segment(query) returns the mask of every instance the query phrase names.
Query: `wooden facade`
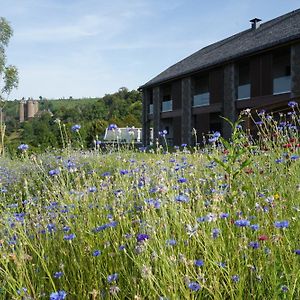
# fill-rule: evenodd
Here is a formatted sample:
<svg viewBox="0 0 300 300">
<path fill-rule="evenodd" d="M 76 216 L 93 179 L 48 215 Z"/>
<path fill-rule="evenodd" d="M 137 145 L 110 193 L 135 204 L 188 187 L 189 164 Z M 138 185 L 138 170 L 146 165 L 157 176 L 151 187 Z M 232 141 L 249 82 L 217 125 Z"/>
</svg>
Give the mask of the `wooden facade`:
<svg viewBox="0 0 300 300">
<path fill-rule="evenodd" d="M 249 108 L 253 111 L 263 109 L 268 112 L 281 110 L 287 107 L 287 103 L 292 99 L 296 101 L 300 101 L 300 31 L 299 37 L 274 46 L 243 54 L 238 57 L 226 60 L 198 70 L 155 83 L 146 85 L 141 87 L 144 96 L 143 103 L 146 112 L 143 116 L 143 123 L 145 127 L 143 141 L 145 145 L 149 144 L 149 136 L 146 131 L 150 128 L 150 122 L 154 124 L 154 138 L 159 138 L 159 130 L 167 130 L 167 138 L 172 145 L 179 145 L 183 143 L 193 144 L 192 129 L 197 130 L 198 142 L 202 135 L 211 132 L 220 131 L 226 139 L 230 137 L 230 129 L 228 125 L 220 116 L 227 118 L 234 121 L 242 110 Z"/>
</svg>

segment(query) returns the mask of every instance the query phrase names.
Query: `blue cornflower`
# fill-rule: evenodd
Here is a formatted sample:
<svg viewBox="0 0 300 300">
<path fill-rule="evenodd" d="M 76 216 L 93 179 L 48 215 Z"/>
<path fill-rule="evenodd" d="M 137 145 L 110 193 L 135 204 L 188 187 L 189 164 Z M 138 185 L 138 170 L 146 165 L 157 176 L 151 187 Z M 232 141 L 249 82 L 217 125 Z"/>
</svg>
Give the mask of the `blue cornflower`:
<svg viewBox="0 0 300 300">
<path fill-rule="evenodd" d="M 118 278 L 118 273 L 113 273 L 115 274 L 108 275 L 107 280 L 110 284 L 111 283 L 117 280 Z"/>
<path fill-rule="evenodd" d="M 80 130 L 81 126 L 82 125 L 76 124 L 72 126 L 71 129 L 73 132 L 78 132 Z"/>
<path fill-rule="evenodd" d="M 119 127 L 115 124 L 111 124 L 108 126 L 108 130 L 113 131 L 117 130 L 118 128 Z"/>
<path fill-rule="evenodd" d="M 259 224 L 254 224 L 250 226 L 251 229 L 256 231 L 257 230 L 259 229 Z"/>
<path fill-rule="evenodd" d="M 251 243 L 250 241 L 248 245 L 250 248 L 257 249 L 258 249 L 260 245 L 259 246 L 259 242 L 255 241 L 251 241 Z"/>
<path fill-rule="evenodd" d="M 189 289 L 191 289 L 193 291 L 198 291 L 201 287 L 199 283 L 195 282 L 189 282 L 188 285 Z"/>
<path fill-rule="evenodd" d="M 168 131 L 166 130 L 162 130 L 164 131 L 159 131 L 159 135 L 163 137 L 165 137 L 168 133 Z"/>
<path fill-rule="evenodd" d="M 180 183 L 185 183 L 189 180 L 185 179 L 187 178 L 181 177 L 177 180 L 179 184 Z"/>
<path fill-rule="evenodd" d="M 92 255 L 95 257 L 99 256 L 101 253 L 101 251 L 100 250 L 97 250 L 93 251 Z"/>
<path fill-rule="evenodd" d="M 297 249 L 294 251 L 296 255 L 300 255 L 300 249 Z"/>
<path fill-rule="evenodd" d="M 224 219 L 229 217 L 229 213 L 222 213 L 219 215 L 221 216 L 219 217 Z"/>
<path fill-rule="evenodd" d="M 241 220 L 237 220 L 233 223 L 237 226 L 240 227 L 245 227 L 250 225 L 250 221 L 245 219 L 239 219 Z"/>
<path fill-rule="evenodd" d="M 54 169 L 52 170 L 51 170 L 47 173 L 51 176 L 54 176 L 59 174 L 60 172 L 60 170 L 58 169 Z"/>
<path fill-rule="evenodd" d="M 233 275 L 231 278 L 234 283 L 237 283 L 240 279 L 241 278 L 237 275 Z"/>
<path fill-rule="evenodd" d="M 120 175 L 125 175 L 129 173 L 129 171 L 125 169 L 124 170 L 120 170 Z"/>
<path fill-rule="evenodd" d="M 216 228 L 215 227 L 212 231 L 212 236 L 213 238 L 217 238 L 218 237 L 220 233 L 220 229 Z"/>
<path fill-rule="evenodd" d="M 26 144 L 20 144 L 18 147 L 18 148 L 20 151 L 24 151 L 24 153 L 27 149 L 28 151 L 29 146 Z"/>
<path fill-rule="evenodd" d="M 189 202 L 189 197 L 186 195 L 181 194 L 177 196 L 176 195 L 175 200 L 178 202 L 182 202 L 186 203 Z"/>
<path fill-rule="evenodd" d="M 109 225 L 105 224 L 100 226 L 99 226 L 93 229 L 92 231 L 96 233 L 104 230 L 109 227 L 107 226 Z"/>
<path fill-rule="evenodd" d="M 48 223 L 50 224 L 47 224 L 47 228 L 50 233 L 53 233 L 51 232 L 56 231 L 56 225 L 52 223 Z"/>
<path fill-rule="evenodd" d="M 21 290 L 17 290 L 18 295 L 24 295 L 22 294 L 27 293 L 28 290 L 26 289 L 28 288 L 22 287 Z"/>
<path fill-rule="evenodd" d="M 196 266 L 201 267 L 204 265 L 204 261 L 200 259 L 201 260 L 195 260 L 194 263 Z"/>
<path fill-rule="evenodd" d="M 278 228 L 287 228 L 289 225 L 289 221 L 285 220 L 281 221 L 276 221 L 274 224 L 275 227 Z"/>
<path fill-rule="evenodd" d="M 69 241 L 74 239 L 76 236 L 74 233 L 72 234 L 66 235 L 64 236 L 64 240 L 65 240 Z"/>
<path fill-rule="evenodd" d="M 65 291 L 61 290 L 56 292 L 51 293 L 50 298 L 50 300 L 64 300 L 66 297 L 67 293 Z"/>
<path fill-rule="evenodd" d="M 88 188 L 88 192 L 93 193 L 97 191 L 97 188 L 94 186 Z"/>
<path fill-rule="evenodd" d="M 181 147 L 187 147 L 187 145 L 188 144 L 185 143 L 181 144 Z"/>
<path fill-rule="evenodd" d="M 298 103 L 294 101 L 290 101 L 289 103 L 288 101 L 288 106 L 292 108 L 295 108 L 293 107 L 298 106 Z"/>
<path fill-rule="evenodd" d="M 58 279 L 62 277 L 63 276 L 63 272 L 61 271 L 57 271 L 59 272 L 55 272 L 53 276 L 53 277 Z"/>
<path fill-rule="evenodd" d="M 149 235 L 147 234 L 139 233 L 141 234 L 138 234 L 136 238 L 137 238 L 137 242 L 144 242 L 144 241 L 149 239 Z"/>
<path fill-rule="evenodd" d="M 166 245 L 173 246 L 175 246 L 177 243 L 175 239 L 171 239 L 166 241 Z"/>
<path fill-rule="evenodd" d="M 286 285 L 282 285 L 281 288 L 281 289 L 283 292 L 287 292 L 288 291 L 288 287 Z"/>
</svg>

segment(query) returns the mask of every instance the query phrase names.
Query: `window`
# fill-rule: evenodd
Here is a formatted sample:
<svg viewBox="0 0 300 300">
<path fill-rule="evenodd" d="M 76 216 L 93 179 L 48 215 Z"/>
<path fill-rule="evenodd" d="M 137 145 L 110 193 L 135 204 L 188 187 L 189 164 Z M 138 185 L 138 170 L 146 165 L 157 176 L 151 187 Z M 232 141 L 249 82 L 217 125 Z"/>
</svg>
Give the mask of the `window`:
<svg viewBox="0 0 300 300">
<path fill-rule="evenodd" d="M 154 110 L 153 105 L 153 91 L 154 90 L 150 89 L 149 94 L 149 103 L 148 112 L 149 114 L 153 114 L 153 108 Z"/>
<path fill-rule="evenodd" d="M 194 79 L 194 90 L 193 103 L 193 107 L 197 107 L 206 106 L 210 104 L 210 100 L 209 83 L 209 76 L 208 74 L 204 76 L 199 76 Z"/>
<path fill-rule="evenodd" d="M 250 69 L 249 62 L 243 62 L 245 63 L 240 63 L 238 66 L 238 79 L 237 94 L 237 98 L 238 100 L 249 99 L 251 94 L 250 74 Z"/>
<path fill-rule="evenodd" d="M 290 92 L 291 88 L 291 81 L 290 58 L 290 54 L 289 49 L 286 49 L 279 52 L 278 52 L 273 55 L 273 94 L 278 94 L 283 93 Z"/>
<path fill-rule="evenodd" d="M 166 85 L 162 88 L 162 102 L 161 111 L 164 112 L 172 111 L 173 109 L 173 103 L 171 95 L 171 91 L 172 89 L 170 84 Z"/>
</svg>

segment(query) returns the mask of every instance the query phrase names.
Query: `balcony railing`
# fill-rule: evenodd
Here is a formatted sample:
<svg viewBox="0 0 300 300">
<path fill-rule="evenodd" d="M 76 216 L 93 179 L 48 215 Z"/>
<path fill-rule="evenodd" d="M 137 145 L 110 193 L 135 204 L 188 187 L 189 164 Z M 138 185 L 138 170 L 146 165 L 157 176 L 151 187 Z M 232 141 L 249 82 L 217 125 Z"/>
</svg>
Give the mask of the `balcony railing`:
<svg viewBox="0 0 300 300">
<path fill-rule="evenodd" d="M 173 110 L 173 101 L 171 100 L 167 101 L 163 101 L 162 104 L 162 112 L 168 112 Z"/>
<path fill-rule="evenodd" d="M 240 100 L 249 99 L 250 97 L 251 91 L 251 87 L 250 82 L 249 84 L 239 85 L 238 88 L 237 99 Z"/>
<path fill-rule="evenodd" d="M 291 77 L 289 76 L 285 76 L 281 77 L 275 78 L 273 80 L 273 94 L 278 94 L 283 93 L 290 92 L 291 88 Z"/>
<path fill-rule="evenodd" d="M 205 106 L 209 105 L 210 99 L 210 94 L 208 91 L 207 93 L 197 94 L 199 95 L 194 95 L 193 100 L 193 107 L 196 107 Z"/>
<path fill-rule="evenodd" d="M 149 107 L 149 114 L 153 114 L 153 104 L 150 104 Z"/>
</svg>

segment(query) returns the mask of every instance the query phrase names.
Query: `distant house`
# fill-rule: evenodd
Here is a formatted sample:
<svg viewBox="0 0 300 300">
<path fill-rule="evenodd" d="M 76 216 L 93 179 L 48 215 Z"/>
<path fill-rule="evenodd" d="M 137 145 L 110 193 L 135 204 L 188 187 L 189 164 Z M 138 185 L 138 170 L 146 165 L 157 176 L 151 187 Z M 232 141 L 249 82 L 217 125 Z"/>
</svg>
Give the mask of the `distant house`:
<svg viewBox="0 0 300 300">
<path fill-rule="evenodd" d="M 191 132 L 194 127 L 199 134 L 215 131 L 220 131 L 226 137 L 230 137 L 230 127 L 219 116 L 225 116 L 231 120 L 235 120 L 240 111 L 246 108 L 264 108 L 270 111 L 281 109 L 292 99 L 300 100 L 300 9 L 261 24 L 261 20 L 256 18 L 251 21 L 251 28 L 202 49 L 170 67 L 139 88 L 143 91 L 143 144 L 149 144 L 150 128 L 154 126 L 154 138 L 158 137 L 160 130 L 166 130 L 168 139 L 175 145 L 183 143 L 192 144 Z"/>
</svg>

